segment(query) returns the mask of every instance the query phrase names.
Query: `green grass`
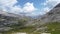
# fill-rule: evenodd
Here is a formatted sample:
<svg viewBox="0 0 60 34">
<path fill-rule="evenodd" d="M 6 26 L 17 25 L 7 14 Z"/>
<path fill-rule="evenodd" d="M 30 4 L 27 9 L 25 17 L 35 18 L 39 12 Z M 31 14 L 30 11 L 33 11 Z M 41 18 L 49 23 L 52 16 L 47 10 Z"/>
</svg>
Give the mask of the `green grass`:
<svg viewBox="0 0 60 34">
<path fill-rule="evenodd" d="M 47 30 L 49 32 L 52 34 L 60 34 L 60 22 L 52 22 L 48 24 L 45 25 L 48 27 Z"/>
<path fill-rule="evenodd" d="M 41 34 L 38 32 L 32 32 L 36 29 L 33 27 L 23 27 L 25 28 L 15 29 L 5 32 L 2 33 L 5 34 L 9 34 L 19 32 L 23 32 L 24 33 L 25 32 L 29 34 Z"/>
<path fill-rule="evenodd" d="M 3 34 L 9 34 L 19 32 L 25 32 L 29 34 L 41 34 L 37 31 L 38 32 L 33 32 L 37 29 L 35 27 L 29 26 L 20 28 L 16 28 L 20 26 L 13 26 L 14 29 L 11 30 L 6 32 L 3 32 Z M 41 26 L 43 27 L 47 26 L 47 29 L 45 31 L 49 32 L 47 33 L 56 34 L 60 34 L 60 23 L 58 22 L 52 22 L 48 23 L 44 25 Z"/>
</svg>

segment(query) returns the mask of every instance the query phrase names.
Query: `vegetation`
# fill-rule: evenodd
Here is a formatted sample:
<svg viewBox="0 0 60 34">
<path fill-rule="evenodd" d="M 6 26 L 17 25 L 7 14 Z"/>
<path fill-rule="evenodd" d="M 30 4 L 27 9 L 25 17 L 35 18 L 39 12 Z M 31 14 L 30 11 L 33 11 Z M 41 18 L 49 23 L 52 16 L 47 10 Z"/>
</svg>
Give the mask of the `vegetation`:
<svg viewBox="0 0 60 34">
<path fill-rule="evenodd" d="M 52 34 L 60 34 L 60 22 L 51 22 L 48 24 L 46 24 L 47 28 L 46 31 L 51 33 Z"/>
<path fill-rule="evenodd" d="M 20 19 L 22 20 L 18 20 L 18 24 L 14 24 L 10 26 L 7 25 L 7 27 L 10 27 L 14 29 L 7 31 L 1 33 L 4 34 L 10 34 L 16 32 L 25 32 L 29 34 L 40 34 L 42 31 L 47 33 L 56 34 L 60 34 L 60 22 L 53 22 L 47 23 L 43 25 L 40 26 L 40 28 L 43 27 L 47 27 L 47 28 L 43 30 L 45 31 L 41 30 L 40 29 L 40 33 L 39 31 L 33 32 L 37 29 L 36 28 L 35 26 L 28 26 L 26 27 L 25 25 L 28 21 L 28 19 Z M 38 21 L 37 20 L 37 22 L 38 22 Z"/>
<path fill-rule="evenodd" d="M 22 19 L 18 21 L 19 25 L 23 26 L 24 25 L 26 24 L 27 20 L 23 19 Z"/>
<path fill-rule="evenodd" d="M 14 24 L 10 26 L 8 25 L 5 26 L 10 27 L 14 29 L 7 31 L 1 33 L 6 34 L 10 34 L 16 32 L 25 32 L 29 34 L 34 33 L 34 34 L 38 34 L 40 32 L 32 32 L 37 29 L 33 26 L 27 26 L 26 28 L 25 24 L 26 24 L 28 20 L 26 19 L 20 19 L 22 20 L 18 20 L 18 24 Z"/>
<path fill-rule="evenodd" d="M 5 32 L 2 33 L 5 34 L 9 34 L 19 32 L 25 32 L 29 34 L 39 34 L 39 32 L 32 32 L 36 29 L 33 27 L 23 27 L 25 28 L 15 29 Z"/>
</svg>

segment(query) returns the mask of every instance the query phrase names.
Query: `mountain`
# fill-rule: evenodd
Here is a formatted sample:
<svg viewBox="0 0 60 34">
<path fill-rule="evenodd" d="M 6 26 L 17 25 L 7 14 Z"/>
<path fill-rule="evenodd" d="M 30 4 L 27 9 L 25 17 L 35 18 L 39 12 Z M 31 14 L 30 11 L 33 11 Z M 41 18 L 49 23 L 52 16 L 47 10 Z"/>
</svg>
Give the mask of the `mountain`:
<svg viewBox="0 0 60 34">
<path fill-rule="evenodd" d="M 52 22 L 56 22 L 56 21 L 60 22 L 60 2 L 59 4 L 54 7 L 54 8 L 44 15 L 42 15 L 44 16 L 40 19 L 42 23 Z"/>
<path fill-rule="evenodd" d="M 10 13 L 0 10 L 0 32 L 7 31 L 13 29 L 13 26 L 17 28 L 19 28 L 15 26 L 20 25 L 22 25 L 18 22 L 21 21 L 22 23 L 22 19 L 23 20 L 28 22 L 24 23 L 24 25 L 29 22 L 32 21 L 32 18 L 27 16 L 21 15 Z"/>
<path fill-rule="evenodd" d="M 59 22 L 60 22 L 60 3 L 54 7 L 52 10 L 51 10 L 47 13 L 45 15 L 33 16 L 32 18 L 31 16 L 19 15 L 18 14 L 8 13 L 8 12 L 4 12 L 4 11 L 0 10 L 0 32 L 5 32 L 10 30 L 14 30 L 13 32 L 16 30 L 16 31 L 19 30 L 20 31 L 20 30 L 24 32 L 25 30 L 26 29 L 26 31 L 29 29 L 30 31 L 33 30 L 32 32 L 40 32 L 41 33 L 41 32 L 54 32 L 55 28 L 58 33 L 58 30 L 57 29 L 59 29 L 59 32 L 60 32 L 60 27 L 59 26 L 60 26 L 60 23 Z M 31 30 L 30 30 L 30 28 L 32 28 Z M 21 30 L 21 29 L 24 29 L 24 30 Z M 25 28 L 27 27 L 28 29 Z M 22 27 L 22 28 L 19 27 Z M 21 25 L 23 25 L 21 26 Z M 31 27 L 29 28 L 29 27 Z M 22 26 L 23 26 L 23 27 Z M 25 26 L 25 27 L 24 27 Z M 33 28 L 32 27 L 33 27 Z M 51 29 L 51 30 L 50 30 Z"/>
<path fill-rule="evenodd" d="M 9 13 L 2 11 L 0 11 L 0 32 L 3 31 L 7 31 L 13 28 L 9 27 L 7 27 L 13 25 L 14 24 L 18 24 L 18 21 L 16 20 L 19 20 L 18 16 L 15 14 Z"/>
<path fill-rule="evenodd" d="M 55 8 L 56 8 L 60 7 L 60 3 L 54 7 Z"/>
<path fill-rule="evenodd" d="M 41 32 L 45 32 L 49 33 L 47 32 L 54 34 L 60 34 L 59 30 L 60 32 L 59 28 L 60 29 L 59 25 L 60 27 L 60 3 L 58 4 L 54 7 L 54 8 L 44 15 L 40 16 L 42 17 L 37 19 L 38 20 L 36 24 L 38 24 L 36 26 L 36 30 L 33 32 L 38 32 L 36 31 Z"/>
</svg>

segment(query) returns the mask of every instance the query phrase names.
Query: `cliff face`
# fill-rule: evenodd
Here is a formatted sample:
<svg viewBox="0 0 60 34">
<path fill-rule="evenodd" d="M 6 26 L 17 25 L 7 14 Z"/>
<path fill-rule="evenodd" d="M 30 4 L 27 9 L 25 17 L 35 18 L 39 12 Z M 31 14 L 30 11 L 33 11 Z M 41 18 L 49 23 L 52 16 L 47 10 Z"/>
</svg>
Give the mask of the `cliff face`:
<svg viewBox="0 0 60 34">
<path fill-rule="evenodd" d="M 41 18 L 41 22 L 43 23 L 50 22 L 56 22 L 56 21 L 60 22 L 60 4 L 59 4 L 56 6 L 50 11 Z"/>
</svg>

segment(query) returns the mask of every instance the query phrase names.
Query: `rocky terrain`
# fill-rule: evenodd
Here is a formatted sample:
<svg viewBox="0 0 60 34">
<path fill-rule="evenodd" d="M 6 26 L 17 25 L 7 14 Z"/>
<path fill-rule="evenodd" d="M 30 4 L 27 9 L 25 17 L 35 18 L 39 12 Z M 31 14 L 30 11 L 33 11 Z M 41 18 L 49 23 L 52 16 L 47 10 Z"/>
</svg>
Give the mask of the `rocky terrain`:
<svg viewBox="0 0 60 34">
<path fill-rule="evenodd" d="M 1 11 L 0 12 L 0 31 L 7 31 L 13 28 L 8 27 L 6 26 L 10 26 L 14 24 L 18 24 L 18 20 L 17 22 L 18 18 L 16 17 L 14 16 L 16 15 L 11 14 Z"/>
<path fill-rule="evenodd" d="M 59 28 L 60 22 L 60 3 L 57 5 L 51 10 L 40 18 L 37 19 L 38 20 L 40 19 L 40 22 L 38 21 L 38 27 L 35 28 L 37 29 L 33 32 L 39 31 L 37 32 L 49 32 L 53 34 L 60 34 L 59 32 L 60 30 L 60 26 Z"/>
<path fill-rule="evenodd" d="M 42 17 L 41 20 L 42 23 L 53 22 L 57 22 L 55 21 L 60 22 L 60 4 L 59 4 L 56 6 L 51 10 Z"/>
<path fill-rule="evenodd" d="M 30 17 L 23 16 L 16 14 L 5 12 L 1 10 L 0 11 L 0 32 L 7 31 L 13 29 L 11 26 L 20 24 L 19 23 L 19 20 L 24 20 L 31 21 Z"/>
</svg>

